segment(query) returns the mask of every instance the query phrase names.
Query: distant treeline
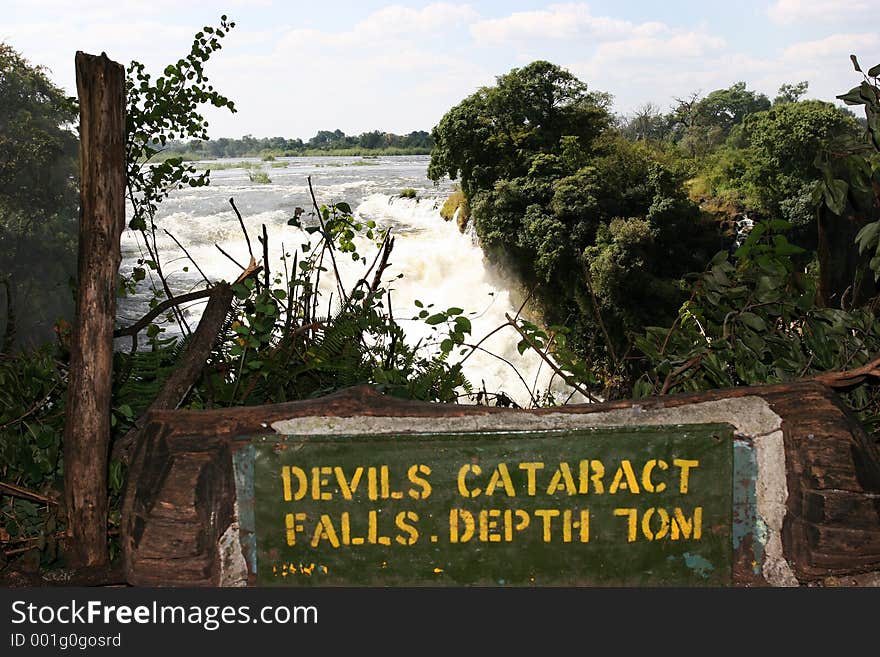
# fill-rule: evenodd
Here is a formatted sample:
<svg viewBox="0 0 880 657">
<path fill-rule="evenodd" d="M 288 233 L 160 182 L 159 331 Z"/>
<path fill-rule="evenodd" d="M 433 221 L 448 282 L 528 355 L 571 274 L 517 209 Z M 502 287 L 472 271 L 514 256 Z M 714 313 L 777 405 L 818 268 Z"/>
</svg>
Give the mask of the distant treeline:
<svg viewBox="0 0 880 657">
<path fill-rule="evenodd" d="M 168 142 L 162 152 L 163 156 L 178 155 L 193 159 L 235 157 L 293 156 L 331 154 L 346 155 L 379 154 L 393 155 L 430 154 L 434 144 L 430 134 L 425 131 L 415 131 L 405 135 L 400 135 L 378 131 L 366 132 L 356 136 L 350 136 L 338 129 L 334 131 L 322 130 L 306 142 L 299 138 L 291 139 L 280 137 L 256 138 L 249 134 L 239 139 L 229 138 L 212 139 L 207 141 L 195 140 L 187 142 L 179 141 Z"/>
</svg>

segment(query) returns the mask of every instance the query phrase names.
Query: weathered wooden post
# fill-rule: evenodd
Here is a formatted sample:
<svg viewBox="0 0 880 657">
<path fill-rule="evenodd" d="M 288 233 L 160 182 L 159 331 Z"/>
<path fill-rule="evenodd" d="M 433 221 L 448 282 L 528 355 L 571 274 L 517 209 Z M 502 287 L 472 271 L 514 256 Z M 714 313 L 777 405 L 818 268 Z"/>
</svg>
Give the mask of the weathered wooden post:
<svg viewBox="0 0 880 657">
<path fill-rule="evenodd" d="M 77 88 L 80 104 L 80 190 L 81 206 L 78 253 L 78 296 L 72 340 L 64 441 L 65 494 L 68 514 L 70 545 L 67 557 L 72 567 L 99 566 L 107 563 L 107 480 L 112 379 L 113 333 L 116 305 L 117 275 L 120 262 L 120 238 L 125 220 L 125 74 L 123 66 L 111 60 L 103 52 L 100 57 L 77 52 L 75 60 Z"/>
</svg>

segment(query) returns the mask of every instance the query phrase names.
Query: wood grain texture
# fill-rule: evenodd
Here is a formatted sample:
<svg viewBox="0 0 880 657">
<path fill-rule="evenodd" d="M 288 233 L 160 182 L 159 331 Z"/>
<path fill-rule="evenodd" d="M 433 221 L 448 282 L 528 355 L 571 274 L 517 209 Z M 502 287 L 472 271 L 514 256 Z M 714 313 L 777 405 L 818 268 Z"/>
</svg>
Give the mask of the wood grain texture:
<svg viewBox="0 0 880 657">
<path fill-rule="evenodd" d="M 68 563 L 73 567 L 99 566 L 107 563 L 107 479 L 112 379 L 113 327 L 116 311 L 117 274 L 121 258 L 120 238 L 125 222 L 125 71 L 121 65 L 108 59 L 106 55 L 94 56 L 78 52 L 75 59 L 77 88 L 80 101 L 80 196 L 81 207 L 78 253 L 78 295 L 72 339 L 64 441 L 65 487 L 71 547 L 67 554 Z"/>
</svg>

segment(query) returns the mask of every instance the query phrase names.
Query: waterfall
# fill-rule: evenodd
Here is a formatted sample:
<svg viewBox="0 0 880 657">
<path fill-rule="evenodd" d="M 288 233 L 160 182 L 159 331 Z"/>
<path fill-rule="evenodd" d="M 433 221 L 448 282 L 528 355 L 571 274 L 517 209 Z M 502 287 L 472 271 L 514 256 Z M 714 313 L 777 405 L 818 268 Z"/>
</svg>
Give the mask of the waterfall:
<svg viewBox="0 0 880 657">
<path fill-rule="evenodd" d="M 234 280 L 240 270 L 214 246 L 218 245 L 238 262 L 246 264 L 250 256 L 237 219 L 227 199 L 233 197 L 245 220 L 258 261 L 262 252 L 256 238 L 266 224 L 270 247 L 269 261 L 273 269 L 279 267 L 282 250 L 293 255 L 309 238 L 301 231 L 286 224 L 297 206 L 312 209 L 306 180 L 311 176 L 318 203 L 348 202 L 357 217 L 375 221 L 378 227 L 390 229 L 396 240 L 385 279 L 391 289 L 392 311 L 411 344 L 431 339 L 430 327 L 420 320 L 410 319 L 417 314 L 416 300 L 438 312 L 453 307 L 463 308 L 473 327 L 467 342 L 474 344 L 506 321 L 505 314 L 515 314 L 523 300 L 519 285 L 487 262 L 473 234 L 461 234 L 455 221 L 443 221 L 438 210 L 453 187 L 448 180 L 436 186 L 426 179 L 427 156 L 372 158 L 286 158 L 266 171 L 272 180 L 271 184 L 255 184 L 247 177 L 248 169 L 224 169 L 213 172 L 211 186 L 174 192 L 160 207 L 157 237 L 166 275 L 175 293 L 183 293 L 204 284 L 199 274 L 162 228 L 178 238 L 210 280 Z M 559 402 L 567 400 L 570 390 L 535 353 L 518 354 L 519 335 L 509 327 L 488 338 L 466 362 L 462 371 L 475 388 L 494 394 L 503 393 L 520 406 L 529 406 L 533 389 L 539 396 L 551 385 Z M 345 258 L 337 259 L 344 288 L 350 289 L 364 273 L 365 263 Z M 128 230 L 123 238 L 123 272 L 132 270 L 141 254 L 136 234 Z M 139 296 L 120 300 L 121 322 L 127 323 L 145 313 L 147 298 Z M 376 248 L 362 237 L 357 248 L 371 262 Z M 204 306 L 196 305 L 187 309 L 187 320 L 194 326 Z M 416 189 L 417 200 L 398 196 L 403 188 Z M 449 357 L 451 363 L 462 357 L 455 350 Z M 326 279 L 328 294 L 336 283 Z"/>
</svg>

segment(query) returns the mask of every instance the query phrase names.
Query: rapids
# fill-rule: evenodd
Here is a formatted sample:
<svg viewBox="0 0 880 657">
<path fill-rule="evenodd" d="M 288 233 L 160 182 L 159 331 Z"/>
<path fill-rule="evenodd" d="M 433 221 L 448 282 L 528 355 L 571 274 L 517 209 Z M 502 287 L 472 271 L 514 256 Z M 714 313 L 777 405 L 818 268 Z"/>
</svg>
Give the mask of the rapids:
<svg viewBox="0 0 880 657">
<path fill-rule="evenodd" d="M 244 265 L 250 258 L 239 224 L 228 200 L 233 197 L 247 227 L 255 254 L 260 259 L 261 247 L 256 239 L 265 223 L 270 245 L 269 262 L 275 272 L 281 265 L 282 249 L 291 255 L 308 238 L 303 232 L 286 224 L 297 206 L 311 211 L 308 183 L 310 175 L 319 205 L 346 201 L 358 216 L 391 230 L 396 239 L 385 281 L 390 283 L 393 315 L 402 324 L 410 342 L 430 340 L 429 326 L 411 319 L 417 314 L 416 299 L 438 311 L 457 306 L 464 309 L 474 328 L 468 342 L 473 344 L 505 322 L 505 313 L 515 314 L 523 300 L 521 287 L 487 262 L 473 234 L 461 234 L 454 221 L 445 222 L 438 210 L 454 186 L 447 179 L 435 186 L 426 176 L 428 156 L 388 157 L 308 157 L 280 158 L 274 168 L 270 162 L 260 163 L 272 183 L 252 183 L 245 168 L 212 170 L 210 187 L 177 190 L 159 206 L 157 240 L 167 280 L 175 294 L 202 288 L 205 281 L 162 228 L 178 239 L 210 280 L 234 280 L 241 270 L 217 250 L 215 243 Z M 529 406 L 532 393 L 540 396 L 550 384 L 561 403 L 571 392 L 534 353 L 518 354 L 519 335 L 510 327 L 489 338 L 464 364 L 464 373 L 475 388 L 505 394 L 521 406 Z M 143 253 L 137 233 L 126 230 L 122 238 L 123 258 L 121 272 L 129 273 Z M 138 295 L 119 299 L 119 320 L 126 325 L 147 312 L 147 298 Z M 365 263 L 339 258 L 343 288 L 350 289 L 363 274 Z M 185 311 L 189 324 L 195 326 L 204 304 L 194 304 Z M 376 250 L 364 240 L 357 247 L 370 263 Z M 419 199 L 400 198 L 399 193 L 408 187 L 416 190 Z M 334 289 L 336 285 L 328 275 L 324 282 Z M 177 329 L 175 325 L 166 325 L 169 333 Z M 450 361 L 460 357 L 453 351 Z"/>
</svg>

